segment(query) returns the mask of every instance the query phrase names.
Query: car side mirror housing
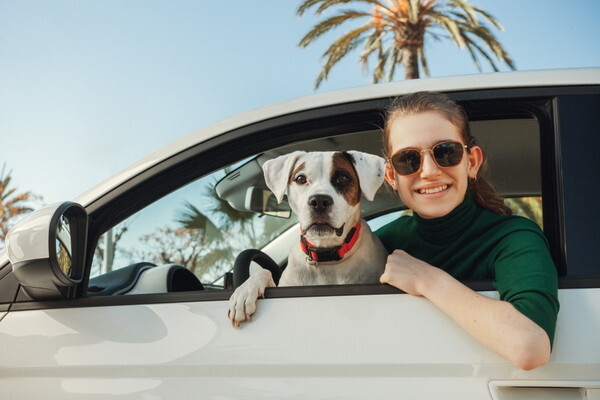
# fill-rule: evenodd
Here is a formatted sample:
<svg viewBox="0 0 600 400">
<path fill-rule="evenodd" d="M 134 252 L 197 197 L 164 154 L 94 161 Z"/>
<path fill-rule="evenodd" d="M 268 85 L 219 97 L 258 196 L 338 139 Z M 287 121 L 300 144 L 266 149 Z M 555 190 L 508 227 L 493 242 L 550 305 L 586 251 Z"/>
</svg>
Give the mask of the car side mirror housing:
<svg viewBox="0 0 600 400">
<path fill-rule="evenodd" d="M 48 206 L 32 213 L 27 216 L 8 232 L 6 240 L 6 246 L 9 260 L 12 265 L 14 276 L 21 285 L 28 296 L 35 300 L 67 299 L 82 279 L 85 259 L 85 253 L 88 225 L 88 218 L 87 213 L 81 205 L 71 202 L 66 202 Z"/>
</svg>

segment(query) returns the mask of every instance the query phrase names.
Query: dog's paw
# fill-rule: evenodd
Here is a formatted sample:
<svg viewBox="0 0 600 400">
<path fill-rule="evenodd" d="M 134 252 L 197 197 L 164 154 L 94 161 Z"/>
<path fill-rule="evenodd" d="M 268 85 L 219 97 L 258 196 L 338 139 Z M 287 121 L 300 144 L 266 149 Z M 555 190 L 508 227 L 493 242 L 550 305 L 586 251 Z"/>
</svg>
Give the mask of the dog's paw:
<svg viewBox="0 0 600 400">
<path fill-rule="evenodd" d="M 252 316 L 256 310 L 256 304 L 258 297 L 264 297 L 265 287 L 274 287 L 275 285 L 270 271 L 264 269 L 260 269 L 252 272 L 247 280 L 235 290 L 229 301 L 228 317 L 234 327 L 239 327 L 243 321 L 250 321 Z"/>
</svg>

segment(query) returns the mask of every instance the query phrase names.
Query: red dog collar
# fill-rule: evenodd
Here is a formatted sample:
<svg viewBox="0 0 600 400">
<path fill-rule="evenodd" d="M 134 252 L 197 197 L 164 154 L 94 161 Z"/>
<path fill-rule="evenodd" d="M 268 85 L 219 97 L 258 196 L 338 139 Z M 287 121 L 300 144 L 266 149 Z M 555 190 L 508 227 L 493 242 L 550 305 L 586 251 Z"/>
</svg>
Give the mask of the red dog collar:
<svg viewBox="0 0 600 400">
<path fill-rule="evenodd" d="M 327 248 L 322 248 L 316 247 L 309 243 L 303 234 L 301 234 L 300 243 L 301 250 L 307 255 L 310 260 L 319 262 L 338 261 L 342 259 L 353 247 L 358 239 L 361 226 L 360 220 L 349 232 L 344 241 L 343 245 Z"/>
</svg>

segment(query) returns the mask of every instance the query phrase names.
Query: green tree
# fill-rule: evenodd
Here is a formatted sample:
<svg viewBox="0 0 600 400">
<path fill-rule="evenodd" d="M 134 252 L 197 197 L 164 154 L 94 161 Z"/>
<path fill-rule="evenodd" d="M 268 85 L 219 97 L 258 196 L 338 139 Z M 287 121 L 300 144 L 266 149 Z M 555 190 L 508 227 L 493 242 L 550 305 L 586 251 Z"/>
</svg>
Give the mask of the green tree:
<svg viewBox="0 0 600 400">
<path fill-rule="evenodd" d="M 29 192 L 17 192 L 17 187 L 11 187 L 12 175 L 12 171 L 6 171 L 6 165 L 3 165 L 0 175 L 0 245 L 4 246 L 6 235 L 21 215 L 34 211 L 29 202 L 36 200 L 41 200 L 41 197 Z"/>
<path fill-rule="evenodd" d="M 158 264 L 169 263 L 173 263 L 181 265 L 188 269 L 201 278 L 208 272 L 212 272 L 211 277 L 225 268 L 229 249 L 216 246 L 216 243 L 207 239 L 206 231 L 199 229 L 178 228 L 174 229 L 165 227 L 149 235 L 142 236 L 140 240 L 148 245 L 148 249 L 142 254 L 140 259 L 147 260 Z"/>
<path fill-rule="evenodd" d="M 242 250 L 249 248 L 260 248 L 278 233 L 279 224 L 269 230 L 268 223 L 279 218 L 265 218 L 253 212 L 241 211 L 235 209 L 225 200 L 217 196 L 214 183 L 206 186 L 201 196 L 204 212 L 189 202 L 185 202 L 177 222 L 181 224 L 182 228 L 176 230 L 180 236 L 190 237 L 199 235 L 188 242 L 201 242 L 201 246 L 192 250 L 190 254 L 201 252 L 200 256 L 193 258 L 193 262 L 185 265 L 200 277 L 204 274 L 210 275 L 214 279 L 231 269 L 238 253 Z M 170 245 L 170 248 L 182 247 Z M 157 248 L 162 248 L 158 244 Z"/>
<path fill-rule="evenodd" d="M 490 64 L 494 71 L 499 71 L 494 58 L 501 60 L 511 68 L 515 69 L 513 61 L 488 27 L 488 23 L 500 31 L 504 29 L 495 18 L 483 10 L 473 6 L 467 0 L 303 0 L 296 13 L 301 16 L 308 10 L 315 7 L 315 14 L 320 15 L 331 7 L 355 3 L 359 9 L 340 9 L 337 13 L 318 23 L 299 42 L 300 47 L 306 47 L 324 34 L 348 21 L 361 21 L 362 25 L 357 26 L 333 42 L 323 55 L 326 61 L 315 82 L 315 90 L 326 79 L 334 65 L 350 52 L 361 45 L 360 62 L 365 70 L 372 55 L 377 58 L 372 77 L 374 83 L 382 81 L 386 77 L 388 81 L 393 78 L 397 65 L 404 66 L 406 79 L 419 79 L 419 60 L 425 76 L 430 76 L 425 51 L 426 39 L 431 38 L 435 40 L 450 39 L 461 49 L 466 48 L 479 71 L 481 71 L 480 57 Z"/>
<path fill-rule="evenodd" d="M 543 214 L 542 197 L 521 197 L 519 198 L 509 198 L 503 199 L 506 205 L 511 208 L 514 214 L 526 217 L 534 221 L 543 229 Z"/>
<path fill-rule="evenodd" d="M 231 234 L 237 232 L 236 237 L 238 240 L 242 238 L 248 238 L 247 246 L 257 246 L 264 239 L 262 229 L 256 230 L 256 219 L 257 215 L 253 212 L 240 211 L 235 209 L 225 200 L 219 197 L 215 190 L 216 184 L 208 184 L 204 189 L 202 197 L 206 214 L 190 203 L 186 202 L 178 220 L 185 228 L 194 229 L 200 229 L 204 230 L 212 237 L 227 241 L 226 235 L 218 234 L 215 232 L 223 232 Z M 210 215 L 212 219 L 207 216 Z"/>
</svg>

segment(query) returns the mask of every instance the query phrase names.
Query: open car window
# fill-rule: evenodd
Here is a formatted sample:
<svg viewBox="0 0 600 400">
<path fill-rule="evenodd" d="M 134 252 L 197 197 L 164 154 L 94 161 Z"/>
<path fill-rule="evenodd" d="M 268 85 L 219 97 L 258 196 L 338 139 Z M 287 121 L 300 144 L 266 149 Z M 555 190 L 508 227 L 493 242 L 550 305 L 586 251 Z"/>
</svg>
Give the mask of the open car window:
<svg viewBox="0 0 600 400">
<path fill-rule="evenodd" d="M 142 263 L 155 265 L 178 264 L 195 275 L 206 289 L 225 289 L 231 287 L 230 276 L 236 256 L 243 250 L 251 248 L 264 249 L 284 269 L 290 248 L 295 243 L 297 218 L 293 215 L 286 215 L 286 205 L 277 205 L 264 183 L 261 166 L 266 160 L 297 150 L 311 151 L 358 150 L 380 155 L 381 142 L 379 129 L 373 129 L 296 142 L 251 155 L 201 177 L 151 204 L 114 226 L 99 238 L 93 255 L 88 295 L 105 294 L 104 287 L 116 271 Z M 536 118 L 522 118 L 475 119 L 470 126 L 473 134 L 489 157 L 490 173 L 493 182 L 515 213 L 530 218 L 543 227 L 540 145 L 540 130 Z M 385 183 L 379 190 L 373 202 L 362 200 L 362 213 L 374 230 L 407 212 L 395 193 Z"/>
<path fill-rule="evenodd" d="M 248 248 L 261 248 L 296 222 L 295 217 L 284 218 L 265 215 L 233 208 L 228 201 L 218 195 L 216 189 L 217 183 L 229 174 L 236 167 L 228 167 L 203 177 L 161 199 L 131 216 L 103 234 L 100 238 L 95 250 L 92 266 L 90 287 L 94 287 L 94 278 L 142 262 L 158 265 L 167 264 L 178 264 L 191 271 L 203 284 L 205 288 L 223 288 L 225 284 L 224 275 L 232 268 L 236 255 L 241 251 Z"/>
</svg>

